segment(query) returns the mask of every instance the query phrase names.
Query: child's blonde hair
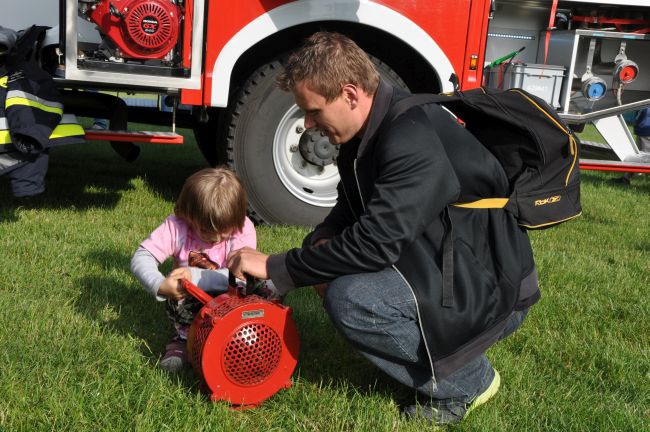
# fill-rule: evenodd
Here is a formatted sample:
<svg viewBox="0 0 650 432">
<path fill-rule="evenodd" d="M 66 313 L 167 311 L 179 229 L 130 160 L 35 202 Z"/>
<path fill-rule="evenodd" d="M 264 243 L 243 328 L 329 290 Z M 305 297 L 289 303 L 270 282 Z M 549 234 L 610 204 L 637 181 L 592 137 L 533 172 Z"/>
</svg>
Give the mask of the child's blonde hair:
<svg viewBox="0 0 650 432">
<path fill-rule="evenodd" d="M 175 205 L 174 214 L 185 222 L 194 230 L 222 233 L 233 230 L 241 231 L 244 226 L 247 208 L 247 197 L 246 192 L 235 173 L 225 168 L 207 168 L 199 171 L 189 177 L 185 182 Z"/>
</svg>

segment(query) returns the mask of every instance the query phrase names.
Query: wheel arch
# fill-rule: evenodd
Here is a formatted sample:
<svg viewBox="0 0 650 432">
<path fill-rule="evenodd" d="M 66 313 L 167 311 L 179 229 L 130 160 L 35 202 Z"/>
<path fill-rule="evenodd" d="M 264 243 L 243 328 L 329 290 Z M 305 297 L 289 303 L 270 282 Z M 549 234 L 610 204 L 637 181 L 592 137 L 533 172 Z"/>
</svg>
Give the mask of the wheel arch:
<svg viewBox="0 0 650 432">
<path fill-rule="evenodd" d="M 451 84 L 445 80 L 453 71 L 451 63 L 438 44 L 425 31 L 402 15 L 387 7 L 372 2 L 355 4 L 355 8 L 342 6 L 334 12 L 326 8 L 320 9 L 319 2 L 295 2 L 276 8 L 248 24 L 226 43 L 214 63 L 211 88 L 210 106 L 225 107 L 232 94 L 257 67 L 297 47 L 303 39 L 318 30 L 336 31 L 347 35 L 355 40 L 362 48 L 388 65 L 401 77 L 413 92 L 429 92 L 452 91 Z"/>
</svg>

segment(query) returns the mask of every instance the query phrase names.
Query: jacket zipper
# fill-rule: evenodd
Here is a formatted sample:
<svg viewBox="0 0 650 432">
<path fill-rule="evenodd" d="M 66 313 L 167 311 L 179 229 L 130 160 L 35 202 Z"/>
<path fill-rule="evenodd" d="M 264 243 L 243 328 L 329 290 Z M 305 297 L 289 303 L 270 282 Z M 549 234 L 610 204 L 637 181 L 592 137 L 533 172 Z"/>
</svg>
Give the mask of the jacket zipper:
<svg viewBox="0 0 650 432">
<path fill-rule="evenodd" d="M 418 318 L 418 325 L 425 347 L 429 361 L 432 375 L 432 390 L 434 393 L 437 389 L 435 374 L 432 358 L 422 324 L 422 322 L 419 305 L 415 293 L 413 289 L 407 280 L 395 265 L 390 266 L 400 275 L 411 292 L 416 306 L 416 310 Z M 357 171 L 357 159 L 354 159 L 353 164 L 353 168 L 354 176 L 363 210 L 365 211 L 365 205 L 358 178 Z"/>
<path fill-rule="evenodd" d="M 354 207 L 353 207 L 346 188 L 344 184 L 342 184 L 342 189 L 347 202 L 351 212 L 357 219 L 359 219 L 359 215 L 356 214 Z"/>
<path fill-rule="evenodd" d="M 353 164 L 353 168 L 354 176 L 357 187 L 358 192 L 363 211 L 365 212 L 366 211 L 365 204 L 363 200 L 363 198 L 357 174 L 357 159 L 354 159 Z"/>
</svg>

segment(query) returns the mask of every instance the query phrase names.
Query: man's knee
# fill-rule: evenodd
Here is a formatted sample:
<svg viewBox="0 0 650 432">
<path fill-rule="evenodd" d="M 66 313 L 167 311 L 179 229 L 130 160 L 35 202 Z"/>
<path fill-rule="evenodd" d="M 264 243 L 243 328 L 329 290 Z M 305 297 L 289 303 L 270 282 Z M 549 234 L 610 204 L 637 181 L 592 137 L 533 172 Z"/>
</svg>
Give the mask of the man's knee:
<svg viewBox="0 0 650 432">
<path fill-rule="evenodd" d="M 338 326 L 345 323 L 350 316 L 355 316 L 358 320 L 362 314 L 368 299 L 364 294 L 364 285 L 361 280 L 357 275 L 346 275 L 338 278 L 332 281 L 325 292 L 324 303 L 325 308 L 332 321 Z"/>
</svg>

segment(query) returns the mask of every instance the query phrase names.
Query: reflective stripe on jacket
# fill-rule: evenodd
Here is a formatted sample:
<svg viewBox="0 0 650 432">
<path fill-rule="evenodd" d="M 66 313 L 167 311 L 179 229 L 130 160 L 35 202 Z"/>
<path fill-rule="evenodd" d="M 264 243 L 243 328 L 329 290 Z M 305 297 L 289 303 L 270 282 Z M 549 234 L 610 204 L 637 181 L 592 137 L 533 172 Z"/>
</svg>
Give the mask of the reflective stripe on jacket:
<svg viewBox="0 0 650 432">
<path fill-rule="evenodd" d="M 79 143 L 84 141 L 84 130 L 77 122 L 74 115 L 64 115 L 60 96 L 49 73 L 41 69 L 37 62 L 25 53 L 31 51 L 31 47 L 44 31 L 43 27 L 32 27 L 21 33 L 16 45 L 16 49 L 6 55 L 4 64 L 0 64 L 0 173 L 15 165 L 30 160 L 27 156 L 39 153 L 57 145 Z"/>
<path fill-rule="evenodd" d="M 53 130 L 49 138 L 49 147 L 67 144 L 79 143 L 84 134 L 84 130 L 81 125 L 77 122 L 76 116 L 72 114 L 63 114 L 59 123 Z M 0 117 L 0 152 L 16 150 L 13 146 L 9 146 L 12 142 L 7 119 Z"/>
</svg>

